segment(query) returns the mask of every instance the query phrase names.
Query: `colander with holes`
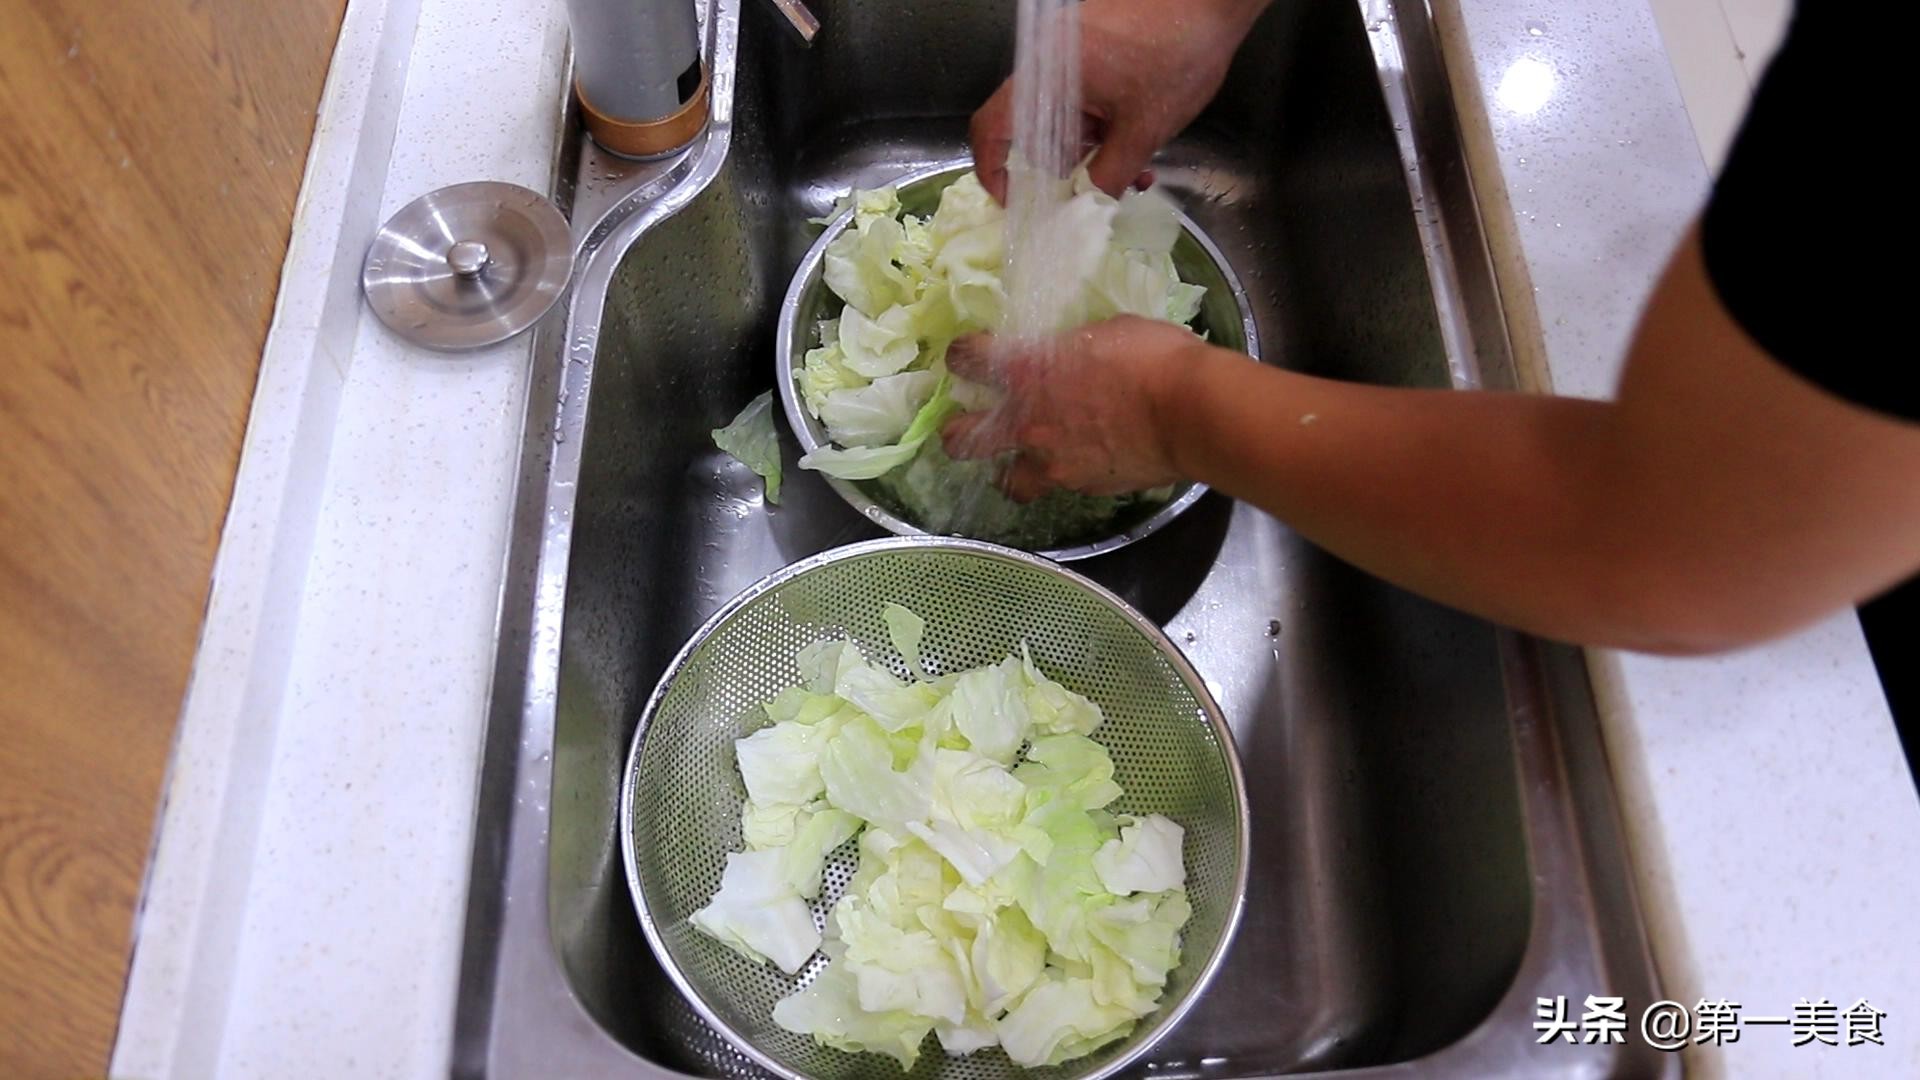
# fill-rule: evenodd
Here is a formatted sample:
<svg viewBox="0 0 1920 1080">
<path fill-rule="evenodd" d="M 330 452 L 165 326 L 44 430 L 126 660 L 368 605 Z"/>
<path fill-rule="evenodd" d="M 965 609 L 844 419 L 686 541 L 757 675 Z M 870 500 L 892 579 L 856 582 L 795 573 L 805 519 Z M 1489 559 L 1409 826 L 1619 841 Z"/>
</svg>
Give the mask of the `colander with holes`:
<svg viewBox="0 0 1920 1080">
<path fill-rule="evenodd" d="M 780 1077 L 828 1080 L 896 1080 L 903 1074 L 893 1058 L 828 1049 L 779 1027 L 770 1018 L 775 1002 L 806 985 L 826 962 L 819 953 L 796 977 L 751 962 L 693 928 L 688 919 L 717 891 L 727 853 L 741 849 L 740 814 L 746 796 L 733 760 L 732 743 L 754 728 L 759 705 L 800 681 L 794 655 L 816 640 L 850 637 L 872 659 L 907 674 L 890 646 L 881 608 L 891 600 L 928 620 L 922 662 L 937 675 L 997 662 L 1027 643 L 1037 664 L 1059 682 L 1097 702 L 1106 718 L 1093 737 L 1110 751 L 1123 797 L 1109 808 L 1117 813 L 1164 814 L 1182 825 L 1191 917 L 1183 932 L 1181 961 L 1169 978 L 1158 1010 L 1141 1020 L 1128 1038 L 1052 1069 L 1020 1070 L 997 1048 L 949 1058 L 930 1036 L 910 1076 L 990 1080 L 1026 1071 L 1063 1078 L 1107 1077 L 1147 1052 L 1191 1007 L 1222 961 L 1243 907 L 1248 857 L 1247 811 L 1239 763 L 1221 712 L 1194 670 L 1160 630 L 1104 588 L 1043 558 L 994 545 L 950 538 L 898 537 L 851 545 L 804 560 L 766 578 L 723 607 L 680 652 L 652 694 L 633 740 L 623 787 L 621 835 L 628 880 L 645 935 L 668 975 L 708 1025 L 756 1064 Z M 820 927 L 855 869 L 855 839 L 832 854 L 813 914 Z"/>
</svg>

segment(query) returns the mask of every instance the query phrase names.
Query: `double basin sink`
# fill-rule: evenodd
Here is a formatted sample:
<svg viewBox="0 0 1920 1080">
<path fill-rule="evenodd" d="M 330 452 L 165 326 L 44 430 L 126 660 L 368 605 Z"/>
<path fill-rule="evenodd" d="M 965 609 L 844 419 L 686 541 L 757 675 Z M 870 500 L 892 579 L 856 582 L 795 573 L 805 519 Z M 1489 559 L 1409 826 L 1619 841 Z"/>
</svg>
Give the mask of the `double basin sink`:
<svg viewBox="0 0 1920 1080">
<path fill-rule="evenodd" d="M 484 764 L 454 1048 L 457 1076 L 618 1078 L 759 1075 L 687 1007 L 648 951 L 630 904 L 618 842 L 617 811 L 625 753 L 645 698 L 679 647 L 720 604 L 765 573 L 876 532 L 790 457 L 782 506 L 762 506 L 758 479 L 716 451 L 708 434 L 773 380 L 775 313 L 818 216 L 844 191 L 964 155 L 966 118 L 1007 73 L 1013 4 L 815 0 L 823 29 L 811 49 L 792 41 L 771 4 L 712 0 L 704 15 L 715 115 L 706 133 L 677 158 L 639 165 L 608 157 L 577 136 L 555 182 L 580 231 L 581 263 L 567 305 L 540 330 Z M 1245 917 L 1229 960 L 1191 1014 L 1133 1073 L 1174 1078 L 1334 1072 L 1346 1077 L 1671 1076 L 1679 1063 L 1640 1045 L 1539 1045 L 1533 1025 L 1537 999 L 1611 993 L 1641 1003 L 1657 998 L 1582 657 L 1424 601 L 1343 565 L 1261 512 L 1213 494 L 1170 527 L 1126 549 L 1075 565 L 1161 623 L 1206 679 L 1232 723 L 1251 791 L 1253 857 Z M 1267 11 L 1211 107 L 1156 162 L 1157 177 L 1217 244 L 1245 286 L 1268 361 L 1317 375 L 1407 387 L 1512 385 L 1504 325 L 1426 6 L 1408 0 L 1290 0 Z"/>
</svg>

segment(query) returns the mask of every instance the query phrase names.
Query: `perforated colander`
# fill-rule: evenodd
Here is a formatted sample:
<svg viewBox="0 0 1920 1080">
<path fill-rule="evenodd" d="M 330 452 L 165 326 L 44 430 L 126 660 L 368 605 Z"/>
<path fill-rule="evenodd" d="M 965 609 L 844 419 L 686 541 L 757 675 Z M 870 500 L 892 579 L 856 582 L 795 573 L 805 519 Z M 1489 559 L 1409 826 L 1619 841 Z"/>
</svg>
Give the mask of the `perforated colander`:
<svg viewBox="0 0 1920 1080">
<path fill-rule="evenodd" d="M 753 586 L 717 613 L 681 651 L 650 698 L 629 754 L 620 825 L 629 883 L 645 935 L 667 973 L 710 1027 L 761 1067 L 783 1077 L 828 1080 L 899 1080 L 902 1071 L 889 1056 L 839 1052 L 779 1028 L 770 1018 L 775 1002 L 808 983 L 826 961 L 818 954 L 796 978 L 751 962 L 694 929 L 688 920 L 718 889 L 727 852 L 741 849 L 740 815 L 746 796 L 733 760 L 733 742 L 751 730 L 760 705 L 801 680 L 794 655 L 816 640 L 849 637 L 873 660 L 908 675 L 888 640 L 881 605 L 899 602 L 928 620 L 922 662 L 937 675 L 997 662 L 1027 643 L 1037 664 L 1050 676 L 1100 705 L 1106 719 L 1093 736 L 1110 751 L 1124 796 L 1109 808 L 1118 813 L 1161 813 L 1183 825 L 1191 918 L 1184 930 L 1181 964 L 1171 973 L 1158 1011 L 1141 1020 L 1129 1038 L 1053 1069 L 1022 1070 L 996 1048 L 952 1059 L 929 1037 L 911 1077 L 992 1080 L 1023 1073 L 1060 1078 L 1105 1077 L 1144 1053 L 1179 1020 L 1217 969 L 1237 924 L 1245 892 L 1247 849 L 1246 804 L 1239 764 L 1220 710 L 1186 660 L 1156 627 L 1100 586 L 1045 559 L 993 545 L 949 538 L 898 537 L 851 545 L 796 563 Z M 813 917 L 820 927 L 855 869 L 855 840 L 831 857 Z M 753 1074 L 750 1064 L 713 1061 L 722 1071 Z"/>
</svg>

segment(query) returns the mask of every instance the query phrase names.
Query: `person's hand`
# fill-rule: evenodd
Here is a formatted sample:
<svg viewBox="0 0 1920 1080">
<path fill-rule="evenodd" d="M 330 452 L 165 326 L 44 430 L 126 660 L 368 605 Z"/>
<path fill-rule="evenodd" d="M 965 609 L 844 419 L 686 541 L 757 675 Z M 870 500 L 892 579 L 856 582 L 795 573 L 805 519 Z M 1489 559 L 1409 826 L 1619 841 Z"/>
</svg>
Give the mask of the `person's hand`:
<svg viewBox="0 0 1920 1080">
<path fill-rule="evenodd" d="M 976 334 L 953 342 L 946 361 L 953 374 L 1005 390 L 1003 402 L 992 410 L 962 415 L 949 422 L 942 433 L 948 453 L 955 458 L 976 459 L 1012 455 L 1002 475 L 1002 486 L 1015 500 L 1030 501 L 1058 486 L 1093 495 L 1115 495 L 1162 486 L 1180 480 L 1168 444 L 1164 403 L 1172 399 L 1183 372 L 1204 358 L 1207 345 L 1185 328 L 1169 323 L 1123 315 L 1055 338 L 1049 353 Z"/>
<path fill-rule="evenodd" d="M 1088 0 L 1080 6 L 1084 131 L 1087 143 L 1100 145 L 1088 168 L 1093 183 L 1114 197 L 1141 178 L 1154 153 L 1192 120 L 1221 87 L 1234 52 L 1267 0 Z M 1012 136 L 1013 93 L 1010 79 L 973 115 L 969 136 L 979 180 L 998 202 L 1005 202 L 1007 178 L 1006 163 Z"/>
</svg>

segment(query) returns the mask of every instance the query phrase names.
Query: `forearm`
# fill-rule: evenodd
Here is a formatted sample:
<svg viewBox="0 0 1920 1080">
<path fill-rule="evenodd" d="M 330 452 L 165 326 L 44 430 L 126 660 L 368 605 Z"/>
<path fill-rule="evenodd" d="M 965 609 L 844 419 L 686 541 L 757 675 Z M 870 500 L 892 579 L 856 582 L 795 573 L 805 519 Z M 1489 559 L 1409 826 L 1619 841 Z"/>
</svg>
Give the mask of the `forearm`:
<svg viewBox="0 0 1920 1080">
<path fill-rule="evenodd" d="M 1717 651 L 1773 637 L 1891 587 L 1920 565 L 1920 429 L 1866 413 L 1805 386 L 1718 320 L 1690 291 L 1701 289 L 1688 247 L 1644 320 L 1617 402 L 1598 402 L 1524 394 L 1394 389 L 1316 379 L 1256 364 L 1239 355 L 1200 345 L 1157 394 L 1156 422 L 1178 471 L 1264 508 L 1340 557 L 1426 596 L 1535 633 L 1585 644 L 1674 653 Z"/>
<path fill-rule="evenodd" d="M 1172 5 L 1150 0 L 1089 0 L 1083 8 L 1083 19 L 1101 19 L 1103 7 L 1117 7 L 1127 11 L 1148 13 L 1147 24 L 1151 26 L 1155 47 L 1199 65 L 1205 57 L 1219 56 L 1223 72 L 1226 59 L 1236 51 L 1272 0 L 1193 0 Z"/>
<path fill-rule="evenodd" d="M 1668 619 L 1647 601 L 1650 569 L 1622 511 L 1617 405 L 1529 395 L 1391 389 L 1312 378 L 1258 365 L 1221 349 L 1197 353 L 1165 419 L 1170 454 L 1183 473 L 1261 507 L 1335 554 L 1414 591 L 1501 622 L 1560 639 L 1643 649 L 1688 649 L 1696 643 L 1675 639 Z"/>
<path fill-rule="evenodd" d="M 1269 5 L 1273 0 L 1207 0 L 1205 6 L 1219 18 L 1229 24 L 1239 26 L 1242 37 Z"/>
<path fill-rule="evenodd" d="M 1237 50 L 1272 0 L 1202 0 L 1194 4 L 1170 5 L 1164 15 L 1166 32 L 1173 43 L 1183 41 L 1186 35 L 1196 30 L 1202 31 L 1197 47 L 1230 55 Z"/>
</svg>

